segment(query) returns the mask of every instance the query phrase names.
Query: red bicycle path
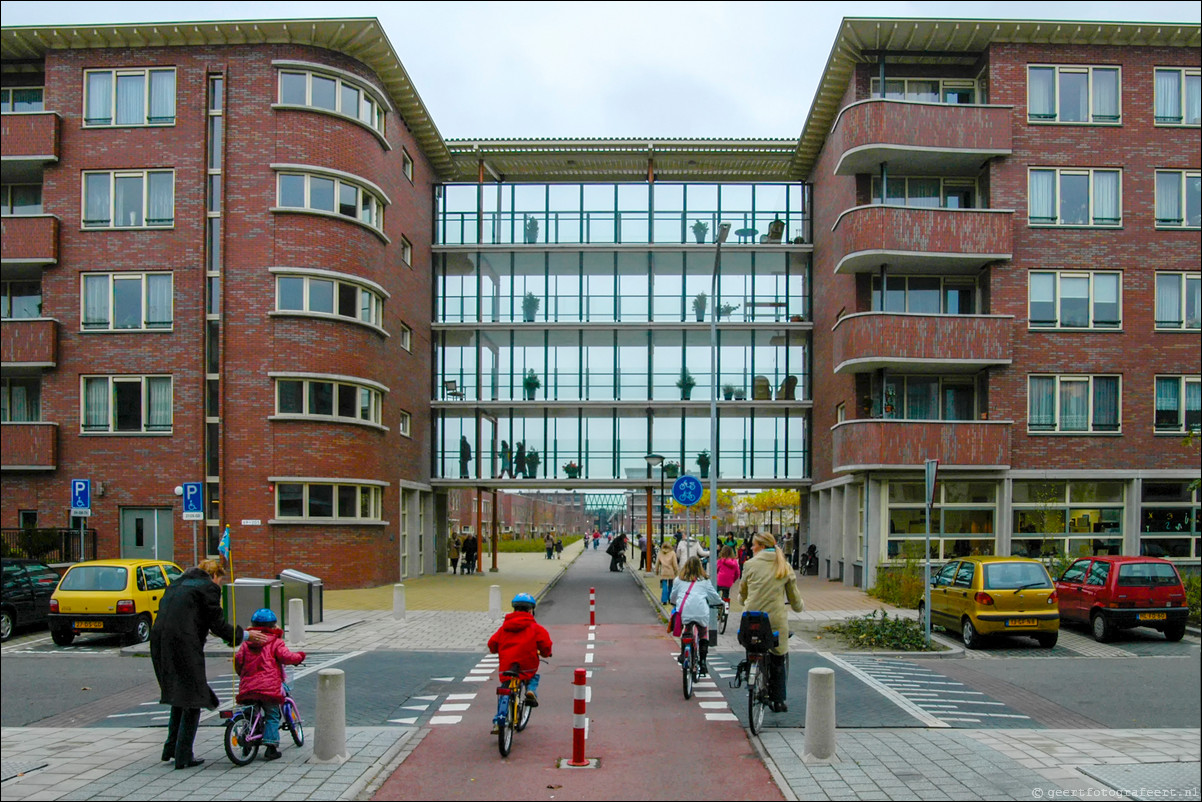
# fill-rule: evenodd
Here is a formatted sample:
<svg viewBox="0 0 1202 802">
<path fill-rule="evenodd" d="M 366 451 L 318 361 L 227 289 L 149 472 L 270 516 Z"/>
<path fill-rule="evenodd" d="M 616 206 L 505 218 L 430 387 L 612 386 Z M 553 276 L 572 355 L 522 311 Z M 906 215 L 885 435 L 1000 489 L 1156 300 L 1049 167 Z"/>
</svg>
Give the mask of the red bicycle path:
<svg viewBox="0 0 1202 802">
<path fill-rule="evenodd" d="M 373 799 L 615 800 L 705 798 L 731 800 L 776 800 L 784 798 L 738 721 L 708 721 L 697 697 L 683 699 L 679 666 L 672 657 L 678 645 L 659 625 L 603 624 L 595 628 L 595 640 L 588 641 L 588 626 L 548 626 L 554 645 L 554 656 L 542 666 L 538 706 L 524 732 L 516 733 L 510 757 L 500 758 L 496 736 L 488 734 L 495 709 L 496 677 L 476 685 L 478 695 L 460 724 L 431 726 L 414 750 L 376 792 Z M 585 757 L 598 760 L 597 768 L 558 768 L 557 761 L 572 758 L 573 677 L 576 668 L 592 669 Z M 588 651 L 595 655 L 592 664 L 584 661 Z"/>
</svg>

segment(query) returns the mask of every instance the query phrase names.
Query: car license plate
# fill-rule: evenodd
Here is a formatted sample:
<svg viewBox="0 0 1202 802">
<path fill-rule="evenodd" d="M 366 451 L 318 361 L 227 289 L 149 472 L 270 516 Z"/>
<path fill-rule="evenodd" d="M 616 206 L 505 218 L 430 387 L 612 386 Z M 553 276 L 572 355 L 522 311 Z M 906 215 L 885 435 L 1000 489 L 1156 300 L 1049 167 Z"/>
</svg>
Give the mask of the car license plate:
<svg viewBox="0 0 1202 802">
<path fill-rule="evenodd" d="M 1006 622 L 1006 626 L 1035 626 L 1037 622 L 1035 618 L 1018 618 L 1016 619 L 1008 619 Z"/>
<path fill-rule="evenodd" d="M 1142 621 L 1158 621 L 1167 620 L 1167 613 L 1138 613 L 1138 619 Z"/>
<path fill-rule="evenodd" d="M 73 626 L 77 629 L 104 629 L 104 624 L 100 621 L 76 621 Z"/>
</svg>

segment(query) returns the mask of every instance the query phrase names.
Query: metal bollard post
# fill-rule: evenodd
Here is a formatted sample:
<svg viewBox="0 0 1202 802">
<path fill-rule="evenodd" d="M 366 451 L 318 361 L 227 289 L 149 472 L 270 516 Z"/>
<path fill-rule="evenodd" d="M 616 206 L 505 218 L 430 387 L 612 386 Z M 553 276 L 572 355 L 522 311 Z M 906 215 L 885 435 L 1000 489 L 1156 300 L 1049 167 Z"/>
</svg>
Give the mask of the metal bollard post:
<svg viewBox="0 0 1202 802">
<path fill-rule="evenodd" d="M 395 620 L 401 621 L 405 621 L 406 617 L 405 584 L 394 584 L 393 603 L 393 616 Z"/>
<path fill-rule="evenodd" d="M 345 672 L 337 669 L 320 669 L 318 673 L 318 681 L 316 715 L 314 731 L 314 762 L 324 762 L 344 763 L 349 757 L 346 746 L 345 683 Z"/>
<path fill-rule="evenodd" d="M 287 641 L 291 644 L 297 646 L 304 646 L 306 642 L 304 607 L 304 600 L 299 598 L 289 599 L 287 624 L 288 634 Z"/>
<path fill-rule="evenodd" d="M 590 626 L 595 626 L 595 620 L 596 598 L 595 588 L 590 587 L 589 596 Z"/>
<path fill-rule="evenodd" d="M 586 669 L 579 668 L 574 671 L 573 748 L 572 759 L 568 762 L 569 766 L 581 767 L 589 765 L 589 761 L 585 758 L 585 743 L 587 727 L 586 706 Z"/>
<path fill-rule="evenodd" d="M 501 590 L 499 585 L 491 585 L 489 591 L 489 612 L 492 619 L 496 620 L 502 618 L 501 605 Z"/>
<path fill-rule="evenodd" d="M 829 668 L 813 668 L 808 671 L 803 761 L 807 763 L 824 762 L 837 762 L 836 749 L 835 678 L 833 670 Z"/>
</svg>

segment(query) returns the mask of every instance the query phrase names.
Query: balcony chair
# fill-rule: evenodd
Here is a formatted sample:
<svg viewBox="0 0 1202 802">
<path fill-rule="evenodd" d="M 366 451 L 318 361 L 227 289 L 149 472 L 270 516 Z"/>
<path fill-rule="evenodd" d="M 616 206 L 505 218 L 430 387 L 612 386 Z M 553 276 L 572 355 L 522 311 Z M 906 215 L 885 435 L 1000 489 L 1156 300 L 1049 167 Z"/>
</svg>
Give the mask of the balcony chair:
<svg viewBox="0 0 1202 802">
<path fill-rule="evenodd" d="M 758 375 L 753 378 L 752 400 L 772 400 L 772 389 L 769 381 L 766 376 Z"/>
<path fill-rule="evenodd" d="M 446 380 L 444 383 L 444 392 L 447 398 L 464 400 L 465 396 L 464 391 L 458 389 L 456 380 Z"/>
<path fill-rule="evenodd" d="M 798 382 L 797 376 L 789 375 L 783 381 L 777 391 L 776 400 L 795 400 L 796 389 Z"/>
</svg>

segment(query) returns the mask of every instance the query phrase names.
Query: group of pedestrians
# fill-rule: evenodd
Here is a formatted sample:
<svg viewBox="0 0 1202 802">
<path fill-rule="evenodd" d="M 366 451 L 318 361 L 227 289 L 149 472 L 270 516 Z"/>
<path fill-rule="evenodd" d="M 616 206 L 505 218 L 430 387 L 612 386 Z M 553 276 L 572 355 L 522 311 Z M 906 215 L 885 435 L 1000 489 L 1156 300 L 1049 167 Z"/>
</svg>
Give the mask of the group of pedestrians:
<svg viewBox="0 0 1202 802">
<path fill-rule="evenodd" d="M 475 535 L 465 534 L 460 537 L 452 535 L 449 541 L 449 558 L 451 566 L 450 573 L 473 574 L 476 569 L 478 544 Z"/>
<path fill-rule="evenodd" d="M 558 536 L 553 533 L 548 533 L 544 538 L 544 545 L 546 553 L 546 559 L 562 559 L 562 555 L 564 547 L 562 537 Z"/>
</svg>

